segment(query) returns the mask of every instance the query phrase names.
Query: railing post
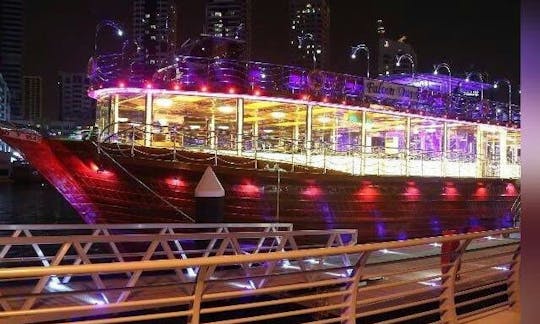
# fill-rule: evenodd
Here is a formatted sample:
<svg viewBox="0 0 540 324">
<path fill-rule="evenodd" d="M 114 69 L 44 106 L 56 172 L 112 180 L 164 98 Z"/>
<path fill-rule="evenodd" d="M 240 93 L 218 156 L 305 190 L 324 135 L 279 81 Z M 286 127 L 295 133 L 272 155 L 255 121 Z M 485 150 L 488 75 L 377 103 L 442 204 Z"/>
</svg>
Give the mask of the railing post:
<svg viewBox="0 0 540 324">
<path fill-rule="evenodd" d="M 134 157 L 135 138 L 135 127 L 136 126 L 132 125 L 131 143 L 131 157 Z"/>
<path fill-rule="evenodd" d="M 199 268 L 197 275 L 195 288 L 193 293 L 192 312 L 191 318 L 188 322 L 191 324 L 200 324 L 200 314 L 202 301 L 202 297 L 206 283 L 206 279 L 208 271 L 208 266 L 204 266 Z"/>
<path fill-rule="evenodd" d="M 520 282 L 519 278 L 520 266 L 520 247 L 519 245 L 514 253 L 510 267 L 510 272 L 509 276 L 507 280 L 507 290 L 509 301 L 509 305 L 512 311 L 516 312 L 520 312 L 521 308 L 520 301 Z"/>
<path fill-rule="evenodd" d="M 356 317 L 358 294 L 358 288 L 360 280 L 362 277 L 364 267 L 370 255 L 371 251 L 364 251 L 354 266 L 352 275 L 353 281 L 347 285 L 346 290 L 350 293 L 344 298 L 347 305 L 342 311 L 342 317 L 344 320 L 340 323 L 349 324 L 356 324 Z"/>
<path fill-rule="evenodd" d="M 455 302 L 455 284 L 457 273 L 459 270 L 462 256 L 468 246 L 472 240 L 468 239 L 460 243 L 459 245 L 455 250 L 448 252 L 451 253 L 448 265 L 441 265 L 441 293 L 439 297 L 439 310 L 441 318 L 441 322 L 444 324 L 448 323 L 453 324 L 458 323 Z"/>
<path fill-rule="evenodd" d="M 326 162 L 327 156 L 326 148 L 326 144 L 327 143 L 323 142 L 323 173 L 326 174 L 327 172 Z"/>
<path fill-rule="evenodd" d="M 173 156 L 172 160 L 175 161 L 176 161 L 176 142 L 178 134 L 178 133 L 175 126 L 173 129 L 173 136 L 174 134 L 173 141 Z"/>
</svg>

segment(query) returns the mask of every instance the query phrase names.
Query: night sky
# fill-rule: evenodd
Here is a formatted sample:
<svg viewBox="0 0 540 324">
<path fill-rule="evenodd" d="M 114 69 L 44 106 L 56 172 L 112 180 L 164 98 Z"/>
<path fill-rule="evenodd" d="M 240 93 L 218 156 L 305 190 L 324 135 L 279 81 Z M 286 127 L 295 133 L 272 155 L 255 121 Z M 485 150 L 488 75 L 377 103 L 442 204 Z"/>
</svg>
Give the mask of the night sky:
<svg viewBox="0 0 540 324">
<path fill-rule="evenodd" d="M 431 72 L 434 64 L 445 62 L 450 65 L 453 75 L 463 76 L 466 71 L 481 71 L 489 73 L 489 80 L 508 78 L 514 88 L 518 89 L 520 74 L 520 6 L 518 0 L 458 0 L 452 1 L 396 0 L 330 0 L 331 19 L 330 42 L 330 70 L 358 74 L 364 74 L 364 63 L 349 60 L 350 46 L 362 43 L 375 50 L 377 42 L 376 19 L 383 19 L 387 34 L 391 38 L 396 39 L 404 34 L 414 48 L 418 58 L 417 72 Z M 116 19 L 129 28 L 131 24 L 130 0 L 26 0 L 25 25 L 25 75 L 41 75 L 44 82 L 44 115 L 50 119 L 57 119 L 58 110 L 56 100 L 57 94 L 55 86 L 58 71 L 75 72 L 84 72 L 93 48 L 95 26 L 104 19 Z M 253 36 L 252 55 L 254 60 L 276 63 L 287 64 L 288 29 L 288 0 L 253 0 Z M 202 33 L 204 18 L 204 0 L 177 0 L 179 16 L 179 44 Z M 500 89 L 495 94 L 499 100 L 504 101 L 505 91 Z M 376 66 L 375 57 L 371 65 Z"/>
</svg>

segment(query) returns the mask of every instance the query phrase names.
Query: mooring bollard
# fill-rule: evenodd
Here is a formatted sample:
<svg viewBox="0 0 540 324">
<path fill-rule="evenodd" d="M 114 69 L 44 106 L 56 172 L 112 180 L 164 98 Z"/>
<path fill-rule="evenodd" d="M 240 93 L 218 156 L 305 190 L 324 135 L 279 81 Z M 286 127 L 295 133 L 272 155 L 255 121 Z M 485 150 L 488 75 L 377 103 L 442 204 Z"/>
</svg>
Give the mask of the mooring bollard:
<svg viewBox="0 0 540 324">
<path fill-rule="evenodd" d="M 208 166 L 195 189 L 196 211 L 196 221 L 199 223 L 222 223 L 224 219 L 224 201 L 225 193 L 224 189 L 210 166 Z"/>
</svg>

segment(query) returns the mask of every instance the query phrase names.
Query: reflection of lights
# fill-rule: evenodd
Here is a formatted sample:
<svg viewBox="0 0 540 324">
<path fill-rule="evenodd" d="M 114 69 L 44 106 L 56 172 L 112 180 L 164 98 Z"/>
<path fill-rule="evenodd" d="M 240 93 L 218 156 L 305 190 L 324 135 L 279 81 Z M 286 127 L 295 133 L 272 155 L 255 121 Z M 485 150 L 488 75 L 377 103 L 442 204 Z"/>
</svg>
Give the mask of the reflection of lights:
<svg viewBox="0 0 540 324">
<path fill-rule="evenodd" d="M 197 130 L 201 128 L 201 126 L 199 125 L 189 125 L 189 128 L 192 130 Z"/>
<path fill-rule="evenodd" d="M 248 284 L 239 283 L 235 282 L 230 282 L 229 285 L 240 288 L 245 289 L 252 290 L 256 289 L 256 288 L 252 280 L 248 280 Z"/>
<path fill-rule="evenodd" d="M 284 112 L 280 111 L 275 111 L 270 114 L 273 117 L 271 118 L 277 119 L 281 119 L 285 117 L 287 115 Z"/>
<path fill-rule="evenodd" d="M 431 243 L 430 245 L 434 247 L 440 247 L 443 245 L 439 243 Z"/>
<path fill-rule="evenodd" d="M 168 125 L 168 121 L 165 119 L 159 119 L 158 122 L 159 125 L 162 126 Z"/>
<path fill-rule="evenodd" d="M 173 101 L 171 99 L 167 98 L 157 98 L 155 101 L 155 102 L 157 106 L 167 108 L 172 106 L 173 105 Z"/>
<path fill-rule="evenodd" d="M 118 122 L 128 122 L 129 120 L 129 118 L 125 117 L 119 117 L 118 120 Z"/>
<path fill-rule="evenodd" d="M 229 126 L 225 125 L 220 125 L 216 128 L 218 129 L 223 130 L 229 130 Z"/>
<path fill-rule="evenodd" d="M 52 277 L 50 281 L 47 284 L 47 290 L 55 292 L 70 292 L 74 290 L 68 286 L 61 283 L 58 278 Z M 97 299 L 92 297 L 88 295 L 76 295 L 75 298 L 79 299 L 87 303 L 87 304 L 100 305 L 108 304 L 109 302 L 105 294 L 101 293 L 100 294 L 104 300 Z"/>
<path fill-rule="evenodd" d="M 234 113 L 235 109 L 233 106 L 227 105 L 223 105 L 225 106 L 220 106 L 217 108 L 219 112 L 226 114 Z"/>
<path fill-rule="evenodd" d="M 509 268 L 505 266 L 494 266 L 496 267 L 492 267 L 492 269 L 503 271 L 509 271 Z"/>
<path fill-rule="evenodd" d="M 264 129 L 263 132 L 266 133 L 273 133 L 273 130 L 271 129 Z"/>
<path fill-rule="evenodd" d="M 440 283 L 439 283 L 441 279 L 442 278 L 438 277 L 427 281 L 423 281 L 417 282 L 420 284 L 429 286 L 434 287 L 436 287 L 440 285 Z"/>
</svg>

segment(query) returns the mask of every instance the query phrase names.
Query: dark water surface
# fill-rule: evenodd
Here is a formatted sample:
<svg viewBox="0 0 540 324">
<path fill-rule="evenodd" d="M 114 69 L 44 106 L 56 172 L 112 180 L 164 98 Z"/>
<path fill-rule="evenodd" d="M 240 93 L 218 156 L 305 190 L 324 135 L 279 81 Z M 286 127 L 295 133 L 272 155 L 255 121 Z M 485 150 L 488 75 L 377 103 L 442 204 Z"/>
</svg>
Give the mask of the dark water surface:
<svg viewBox="0 0 540 324">
<path fill-rule="evenodd" d="M 0 224 L 43 224 L 66 223 L 72 224 L 77 223 L 82 223 L 83 221 L 65 199 L 52 187 L 45 183 L 14 183 L 0 180 Z"/>
</svg>

